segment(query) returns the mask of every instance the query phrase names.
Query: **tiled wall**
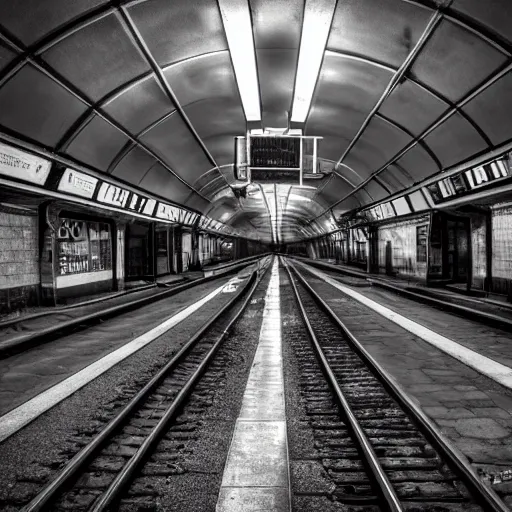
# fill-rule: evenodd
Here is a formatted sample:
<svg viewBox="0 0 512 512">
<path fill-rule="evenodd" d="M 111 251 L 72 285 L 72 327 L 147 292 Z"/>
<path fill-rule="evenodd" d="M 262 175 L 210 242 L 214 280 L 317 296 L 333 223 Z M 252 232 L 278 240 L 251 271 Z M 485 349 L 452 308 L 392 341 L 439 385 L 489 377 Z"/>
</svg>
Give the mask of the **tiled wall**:
<svg viewBox="0 0 512 512">
<path fill-rule="evenodd" d="M 493 293 L 512 294 L 512 206 L 494 209 L 492 213 L 492 275 L 493 279 L 492 288 Z"/>
<path fill-rule="evenodd" d="M 0 311 L 4 313 L 37 303 L 37 293 L 40 280 L 39 269 L 38 240 L 38 216 L 22 215 L 0 211 Z"/>
</svg>

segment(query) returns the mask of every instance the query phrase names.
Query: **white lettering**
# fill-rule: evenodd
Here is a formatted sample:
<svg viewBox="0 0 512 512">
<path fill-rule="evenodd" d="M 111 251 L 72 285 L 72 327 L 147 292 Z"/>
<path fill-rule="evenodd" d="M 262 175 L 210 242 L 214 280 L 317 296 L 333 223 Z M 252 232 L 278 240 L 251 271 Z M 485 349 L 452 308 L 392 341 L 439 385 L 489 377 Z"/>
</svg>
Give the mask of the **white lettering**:
<svg viewBox="0 0 512 512">
<path fill-rule="evenodd" d="M 473 174 L 475 179 L 476 185 L 479 185 L 485 182 L 489 181 L 489 179 L 485 170 L 483 167 L 477 167 L 473 169 Z"/>
<path fill-rule="evenodd" d="M 508 169 L 504 161 L 503 160 L 499 160 L 492 163 L 491 164 L 491 170 L 494 177 L 494 178 L 499 179 L 503 177 L 508 177 L 509 175 Z"/>
<path fill-rule="evenodd" d="M 103 182 L 100 188 L 98 195 L 98 201 L 112 205 L 118 206 L 124 208 L 129 195 L 129 191 L 113 185 L 107 182 Z"/>
</svg>

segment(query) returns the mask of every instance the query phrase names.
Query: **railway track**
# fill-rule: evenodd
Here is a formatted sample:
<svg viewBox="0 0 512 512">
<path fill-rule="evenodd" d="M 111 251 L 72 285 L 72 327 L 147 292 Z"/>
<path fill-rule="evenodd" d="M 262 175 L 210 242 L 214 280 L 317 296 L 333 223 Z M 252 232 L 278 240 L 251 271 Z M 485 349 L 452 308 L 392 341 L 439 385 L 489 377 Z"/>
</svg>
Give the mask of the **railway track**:
<svg viewBox="0 0 512 512">
<path fill-rule="evenodd" d="M 167 299 L 182 292 L 209 282 L 220 279 L 233 272 L 241 269 L 241 265 L 234 265 L 233 270 L 221 275 L 211 275 L 173 286 L 164 285 L 158 286 L 163 290 L 153 294 L 114 305 L 101 307 L 96 304 L 92 306 L 92 311 L 81 316 L 72 318 L 68 320 L 54 322 L 34 332 L 26 332 L 16 335 L 5 341 L 0 341 L 0 360 L 42 344 L 88 328 L 101 322 L 136 310 L 162 300 Z M 69 307 L 55 312 L 51 311 L 33 315 L 28 318 L 19 318 L 0 323 L 0 329 L 15 328 L 19 331 L 24 331 L 28 328 L 24 325 L 34 319 L 56 315 L 63 314 L 74 309 L 74 307 Z M 259 257 L 246 262 L 246 267 L 254 264 Z"/>
<path fill-rule="evenodd" d="M 178 353 L 146 384 L 98 434 L 91 438 L 82 440 L 85 445 L 33 499 L 22 510 L 29 512 L 48 510 L 83 510 L 98 511 L 117 509 L 120 502 L 127 495 L 130 485 L 137 476 L 144 475 L 159 476 L 181 471 L 173 462 L 172 452 L 181 450 L 184 440 L 193 436 L 194 425 L 188 420 L 177 420 L 177 416 L 186 404 L 192 408 L 198 403 L 210 401 L 211 388 L 215 389 L 215 374 L 203 377 L 205 370 L 215 364 L 215 354 L 233 326 L 240 317 L 266 271 L 267 266 L 259 275 L 256 270 L 230 301 L 191 337 Z"/>
<path fill-rule="evenodd" d="M 335 486 L 333 495 L 337 501 L 351 505 L 376 506 L 381 510 L 397 512 L 404 510 L 446 512 L 458 511 L 475 512 L 504 512 L 509 510 L 495 493 L 484 485 L 470 466 L 454 452 L 433 424 L 395 384 L 391 378 L 381 369 L 307 282 L 295 266 L 285 263 L 303 324 L 309 335 L 309 340 L 302 335 L 294 336 L 294 348 L 301 370 L 301 391 L 323 465 Z"/>
</svg>

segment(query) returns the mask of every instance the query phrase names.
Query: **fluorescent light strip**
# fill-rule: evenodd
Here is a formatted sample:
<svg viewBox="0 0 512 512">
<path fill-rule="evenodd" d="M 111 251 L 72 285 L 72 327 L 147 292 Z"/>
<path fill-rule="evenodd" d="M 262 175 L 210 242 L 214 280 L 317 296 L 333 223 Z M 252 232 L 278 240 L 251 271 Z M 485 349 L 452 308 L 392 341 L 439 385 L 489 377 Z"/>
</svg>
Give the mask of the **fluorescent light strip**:
<svg viewBox="0 0 512 512">
<path fill-rule="evenodd" d="M 248 0 L 218 0 L 219 5 L 236 77 L 245 114 L 247 121 L 261 121 L 259 87 L 257 75 L 254 42 Z"/>
<path fill-rule="evenodd" d="M 295 85 L 291 122 L 305 122 L 309 111 L 322 60 L 324 53 L 337 0 L 306 0 L 298 64 Z"/>
</svg>

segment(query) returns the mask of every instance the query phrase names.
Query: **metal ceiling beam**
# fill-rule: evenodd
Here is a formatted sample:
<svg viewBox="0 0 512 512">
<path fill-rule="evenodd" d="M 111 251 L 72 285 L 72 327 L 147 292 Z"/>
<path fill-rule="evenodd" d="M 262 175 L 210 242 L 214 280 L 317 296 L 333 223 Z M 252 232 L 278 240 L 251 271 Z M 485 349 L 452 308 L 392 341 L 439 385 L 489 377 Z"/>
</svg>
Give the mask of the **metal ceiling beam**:
<svg viewBox="0 0 512 512">
<path fill-rule="evenodd" d="M 440 10 L 436 10 L 430 19 L 425 29 L 412 50 L 399 68 L 392 77 L 388 85 L 379 99 L 364 121 L 354 137 L 337 162 L 336 166 L 342 162 L 358 141 L 368 126 L 374 116 L 388 97 L 404 77 L 423 48 L 432 35 L 442 19 L 443 15 Z"/>
<path fill-rule="evenodd" d="M 381 119 L 407 135 L 412 139 L 415 138 L 414 134 L 407 129 L 407 128 L 378 112 L 374 116 Z M 443 170 L 442 169 L 442 165 L 437 156 L 429 146 L 423 140 L 418 143 L 428 154 L 435 163 L 439 171 Z"/>
<path fill-rule="evenodd" d="M 348 194 L 336 202 L 332 204 L 330 208 L 334 207 L 344 201 L 353 194 L 362 188 L 375 176 L 379 174 L 402 157 L 406 153 L 453 115 L 457 113 L 468 103 L 507 74 L 512 71 L 512 57 L 502 66 L 489 77 L 486 78 L 481 84 L 476 87 L 454 105 L 454 107 L 444 114 L 428 127 L 410 143 L 401 150 L 385 164 L 382 167 L 375 171 L 352 191 Z"/>
<path fill-rule="evenodd" d="M 99 117 L 122 133 L 128 140 L 138 145 L 151 156 L 156 160 L 169 172 L 193 192 L 200 196 L 204 201 L 210 202 L 210 200 L 201 194 L 182 178 L 160 157 L 152 150 L 142 142 L 135 137 L 110 116 L 98 108 L 94 108 L 94 103 L 84 94 L 72 84 L 38 56 L 30 54 L 26 51 L 23 64 L 24 65 L 30 64 L 50 78 L 57 84 L 66 90 L 88 107 L 88 112 L 91 120 L 95 114 Z M 61 153 L 52 148 L 57 155 Z M 4 39 L 9 37 L 5 34 L 3 34 Z"/>
<path fill-rule="evenodd" d="M 467 30 L 476 34 L 490 44 L 505 54 L 512 56 L 512 44 L 490 28 L 467 15 L 451 8 L 451 1 L 447 1 L 448 5 L 443 7 L 446 19 L 462 27 Z M 439 8 L 437 0 L 402 0 L 400 1 L 433 11 Z"/>
<path fill-rule="evenodd" d="M 184 111 L 160 67 L 148 47 L 136 25 L 127 10 L 125 6 L 119 6 L 118 10 L 125 25 L 137 46 L 144 56 L 148 64 L 153 71 L 157 80 L 170 100 L 174 104 L 182 119 L 200 146 L 210 162 L 214 167 L 218 168 L 217 163 L 198 134 Z"/>
</svg>

